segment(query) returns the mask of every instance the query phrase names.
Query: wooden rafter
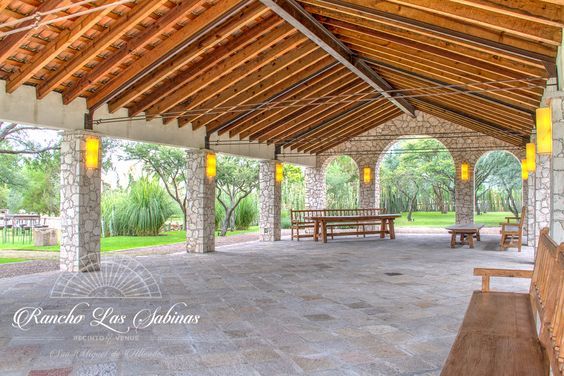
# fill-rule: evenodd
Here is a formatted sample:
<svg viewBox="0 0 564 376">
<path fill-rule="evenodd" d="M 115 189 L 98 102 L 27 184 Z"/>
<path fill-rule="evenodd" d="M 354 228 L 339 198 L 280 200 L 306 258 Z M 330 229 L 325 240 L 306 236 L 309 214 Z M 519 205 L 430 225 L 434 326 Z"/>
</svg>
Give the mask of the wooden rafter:
<svg viewBox="0 0 564 376">
<path fill-rule="evenodd" d="M 386 98 L 405 113 L 414 116 L 413 106 L 407 101 L 394 99 L 393 97 L 385 92 L 390 87 L 378 75 L 362 62 L 357 60 L 349 49 L 345 46 L 299 5 L 293 0 L 259 0 L 264 4 L 322 48 L 327 52 Z"/>
</svg>

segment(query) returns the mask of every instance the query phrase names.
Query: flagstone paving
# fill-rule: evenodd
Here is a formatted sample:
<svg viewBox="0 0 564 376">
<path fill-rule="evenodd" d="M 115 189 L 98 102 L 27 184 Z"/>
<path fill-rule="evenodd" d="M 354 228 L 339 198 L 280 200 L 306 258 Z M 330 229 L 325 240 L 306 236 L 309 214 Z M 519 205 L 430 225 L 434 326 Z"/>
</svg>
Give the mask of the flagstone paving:
<svg viewBox="0 0 564 376">
<path fill-rule="evenodd" d="M 359 375 L 438 375 L 459 327 L 472 291 L 480 287 L 480 280 L 471 274 L 474 266 L 524 268 L 532 268 L 532 250 L 526 247 L 523 253 L 496 251 L 498 236 L 484 235 L 476 249 L 461 248 L 450 249 L 448 235 L 401 235 L 395 240 L 343 238 L 323 245 L 311 241 L 237 244 L 211 254 L 174 254 L 138 256 L 134 257 L 156 278 L 162 298 L 52 298 L 51 290 L 61 273 L 51 272 L 0 279 L 0 375 Z M 113 308 L 115 313 L 126 314 L 125 325 L 113 324 L 109 326 L 123 331 L 136 312 L 144 309 L 167 308 L 178 302 L 186 302 L 188 306 L 182 311 L 201 316 L 197 324 L 175 325 L 155 325 L 119 336 L 107 328 L 89 325 L 91 318 L 79 324 L 35 325 L 24 331 L 12 326 L 15 311 L 24 306 L 42 307 L 45 313 L 67 313 L 79 302 L 87 302 L 90 307 L 78 310 L 88 316 L 95 307 Z M 492 288 L 526 291 L 527 280 L 497 279 L 492 281 Z"/>
</svg>

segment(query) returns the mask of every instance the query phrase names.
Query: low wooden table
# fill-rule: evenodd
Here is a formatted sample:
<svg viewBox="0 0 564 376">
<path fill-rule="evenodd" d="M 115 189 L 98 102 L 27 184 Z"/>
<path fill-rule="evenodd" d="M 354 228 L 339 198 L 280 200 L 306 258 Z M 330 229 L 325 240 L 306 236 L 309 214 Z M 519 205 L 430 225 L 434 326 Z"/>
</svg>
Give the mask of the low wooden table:
<svg viewBox="0 0 564 376">
<path fill-rule="evenodd" d="M 475 236 L 477 241 L 480 241 L 480 230 L 485 226 L 482 224 L 458 224 L 446 227 L 451 235 L 451 240 L 450 244 L 451 248 L 455 248 L 456 244 L 456 236 L 460 234 L 460 242 L 463 247 L 466 244 L 468 244 L 470 248 L 474 248 L 474 238 Z"/>
<path fill-rule="evenodd" d="M 323 241 L 325 244 L 327 241 L 327 223 L 347 223 L 380 220 L 381 222 L 379 233 L 380 233 L 380 238 L 385 238 L 385 234 L 389 234 L 390 239 L 395 239 L 394 219 L 401 217 L 401 214 L 380 214 L 376 215 L 331 216 L 314 216 L 305 218 L 314 222 L 314 240 L 318 242 L 320 233 Z"/>
</svg>

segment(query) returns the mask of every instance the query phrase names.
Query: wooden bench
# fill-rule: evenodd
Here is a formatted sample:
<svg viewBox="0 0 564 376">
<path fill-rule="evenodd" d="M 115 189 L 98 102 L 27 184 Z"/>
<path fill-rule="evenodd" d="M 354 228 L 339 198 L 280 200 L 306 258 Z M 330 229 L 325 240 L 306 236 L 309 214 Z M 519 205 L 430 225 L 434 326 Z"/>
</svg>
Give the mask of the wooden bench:
<svg viewBox="0 0 564 376">
<path fill-rule="evenodd" d="M 457 337 L 441 373 L 442 376 L 496 376 L 500 375 L 517 376 L 548 376 L 551 369 L 554 376 L 564 376 L 564 242 L 558 246 L 548 235 L 548 229 L 542 229 L 536 256 L 534 270 L 513 270 L 478 268 L 474 269 L 474 275 L 482 277 L 482 290 L 474 292 Z M 490 277 L 532 278 L 529 293 L 499 292 L 490 291 Z"/>
<path fill-rule="evenodd" d="M 297 239 L 298 241 L 302 238 L 313 238 L 314 222 L 308 218 L 319 216 L 352 216 L 367 215 L 386 214 L 386 208 L 364 208 L 362 209 L 316 209 L 294 210 L 290 210 L 291 228 L 291 240 Z M 365 236 L 369 234 L 379 234 L 380 232 L 375 230 L 375 226 L 381 226 L 381 221 L 352 221 L 347 223 L 331 224 L 327 226 L 330 233 L 331 239 L 335 236 L 350 235 Z M 352 231 L 336 231 L 334 230 L 352 229 L 356 229 Z"/>
<path fill-rule="evenodd" d="M 523 207 L 521 213 L 521 217 L 505 217 L 506 221 L 505 223 L 500 223 L 501 227 L 501 231 L 500 248 L 502 251 L 508 248 L 513 247 L 517 247 L 519 253 L 521 252 L 522 244 L 522 239 L 523 229 L 526 217 L 526 207 Z"/>
<path fill-rule="evenodd" d="M 456 224 L 458 225 L 453 225 L 446 228 L 451 236 L 451 240 L 450 244 L 451 248 L 455 248 L 456 244 L 456 236 L 459 235 L 461 245 L 468 244 L 470 248 L 474 248 L 474 237 L 478 241 L 480 241 L 480 230 L 485 226 L 482 224 Z"/>
</svg>

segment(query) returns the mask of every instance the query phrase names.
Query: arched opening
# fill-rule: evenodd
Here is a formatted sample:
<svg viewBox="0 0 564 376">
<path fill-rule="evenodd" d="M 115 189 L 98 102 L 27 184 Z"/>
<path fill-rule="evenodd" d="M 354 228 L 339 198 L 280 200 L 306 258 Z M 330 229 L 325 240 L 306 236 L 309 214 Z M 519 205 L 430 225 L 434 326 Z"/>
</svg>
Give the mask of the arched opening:
<svg viewBox="0 0 564 376">
<path fill-rule="evenodd" d="M 359 171 L 356 162 L 349 156 L 344 155 L 335 157 L 328 161 L 325 168 L 326 194 L 327 208 L 332 209 L 341 209 L 358 208 L 359 190 Z"/>
<path fill-rule="evenodd" d="M 522 192 L 521 165 L 518 159 L 510 152 L 501 150 L 488 152 L 481 156 L 475 166 L 474 178 L 475 180 L 475 222 L 483 223 L 487 225 L 496 226 L 503 222 L 506 216 L 516 216 L 520 215 L 522 204 Z"/>
<path fill-rule="evenodd" d="M 399 140 L 391 144 L 381 156 L 376 166 L 380 187 L 380 205 L 386 208 L 388 212 L 404 214 L 398 222 L 398 226 L 438 227 L 454 223 L 454 189 L 455 167 L 453 159 L 447 148 L 438 140 L 424 136 L 418 137 L 411 137 Z"/>
</svg>

